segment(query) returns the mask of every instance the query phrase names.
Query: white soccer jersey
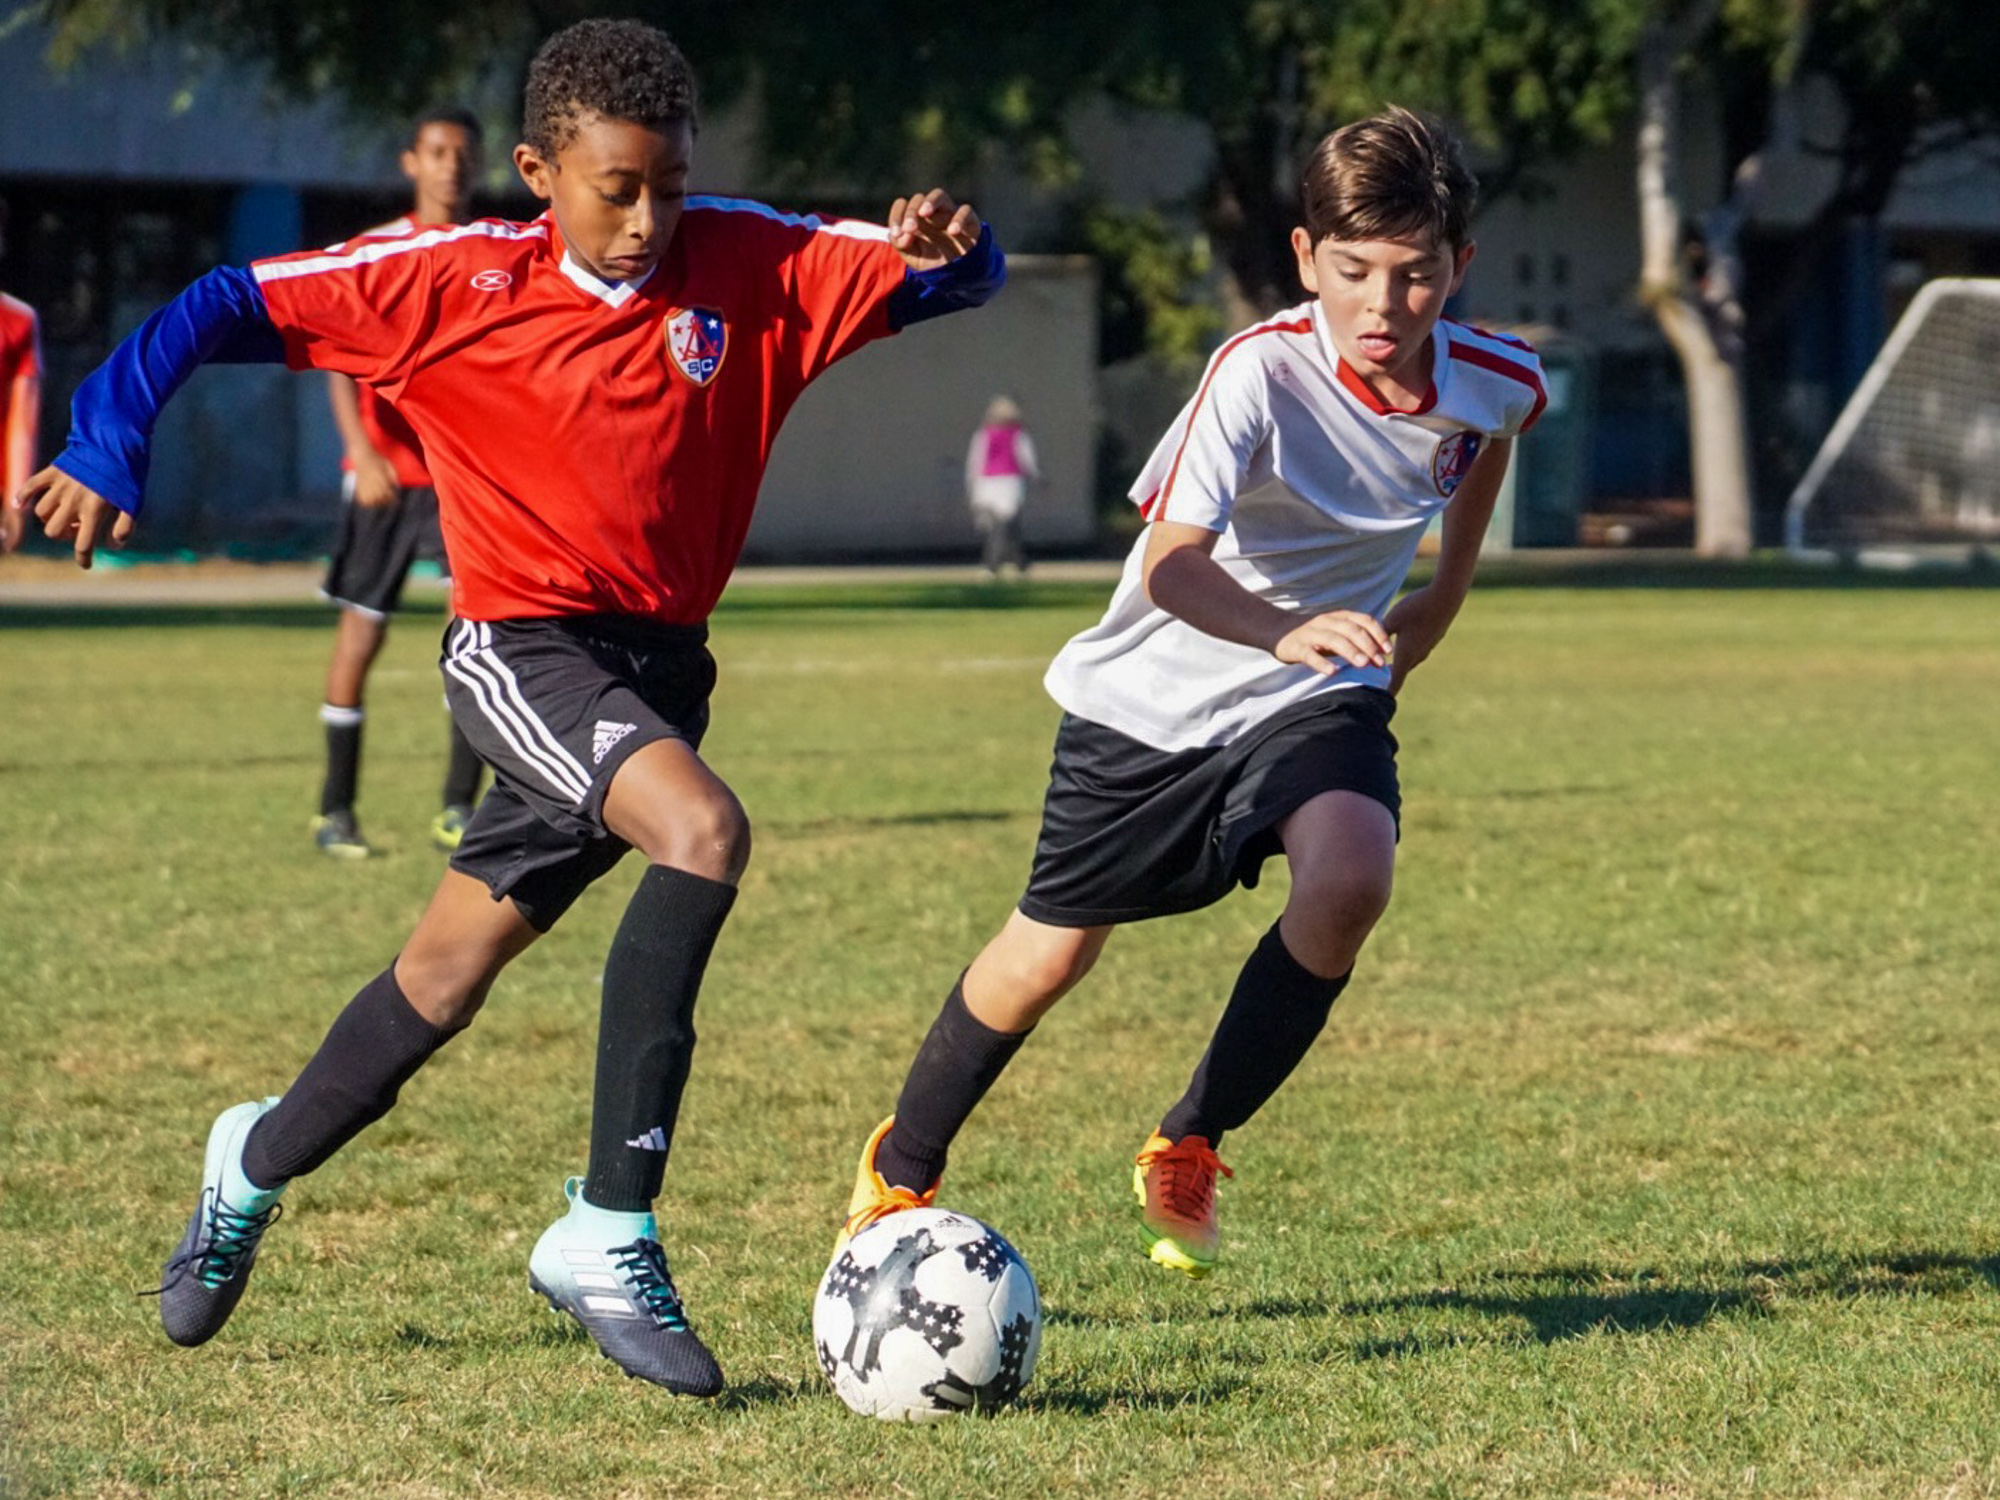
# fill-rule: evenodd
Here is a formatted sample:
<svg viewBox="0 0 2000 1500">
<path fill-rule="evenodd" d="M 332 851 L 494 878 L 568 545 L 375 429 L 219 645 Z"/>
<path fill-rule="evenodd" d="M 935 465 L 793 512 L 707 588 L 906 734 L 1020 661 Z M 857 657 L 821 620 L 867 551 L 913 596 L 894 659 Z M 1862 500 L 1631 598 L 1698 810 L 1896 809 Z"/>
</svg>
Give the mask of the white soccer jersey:
<svg viewBox="0 0 2000 1500">
<path fill-rule="evenodd" d="M 1390 411 L 1338 358 L 1317 302 L 1308 302 L 1238 334 L 1213 355 L 1196 394 L 1164 435 L 1130 492 L 1148 519 L 1197 525 L 1222 533 L 1211 555 L 1244 588 L 1304 618 L 1342 608 L 1382 618 L 1403 583 L 1421 538 L 1489 439 L 1514 437 L 1534 424 L 1546 401 L 1538 358 L 1525 343 L 1442 319 L 1435 327 L 1430 393 L 1412 412 Z M 1044 678 L 1049 694 L 1067 711 L 1166 751 L 1213 746 L 1320 691 L 1389 684 L 1389 669 L 1343 667 L 1331 677 L 1205 633 L 1148 601 L 1142 582 L 1144 534 L 1133 549 L 1103 620 L 1064 646 Z"/>
</svg>

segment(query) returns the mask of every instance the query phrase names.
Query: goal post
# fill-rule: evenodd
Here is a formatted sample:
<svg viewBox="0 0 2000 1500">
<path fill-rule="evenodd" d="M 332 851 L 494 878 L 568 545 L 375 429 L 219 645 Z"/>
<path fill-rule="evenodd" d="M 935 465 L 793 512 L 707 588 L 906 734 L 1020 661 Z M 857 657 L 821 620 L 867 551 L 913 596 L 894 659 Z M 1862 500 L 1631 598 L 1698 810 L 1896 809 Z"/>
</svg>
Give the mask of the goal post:
<svg viewBox="0 0 2000 1500">
<path fill-rule="evenodd" d="M 1952 278 L 1931 281 L 1921 288 L 1846 404 L 1790 498 L 1786 511 L 1785 546 L 1795 557 L 1911 558 L 1945 549 L 1969 553 L 2000 543 L 2000 279 Z"/>
</svg>

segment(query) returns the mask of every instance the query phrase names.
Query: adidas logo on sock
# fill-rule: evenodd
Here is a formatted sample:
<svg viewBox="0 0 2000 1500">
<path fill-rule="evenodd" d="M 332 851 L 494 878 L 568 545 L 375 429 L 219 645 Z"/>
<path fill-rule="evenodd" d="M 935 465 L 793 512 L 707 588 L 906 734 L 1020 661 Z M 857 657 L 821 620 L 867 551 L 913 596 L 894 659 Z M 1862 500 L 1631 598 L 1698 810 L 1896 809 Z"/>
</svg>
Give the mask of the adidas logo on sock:
<svg viewBox="0 0 2000 1500">
<path fill-rule="evenodd" d="M 596 721 L 593 738 L 593 764 L 600 764 L 612 748 L 628 735 L 636 730 L 637 726 L 630 723 L 621 724 L 608 721 Z"/>
<path fill-rule="evenodd" d="M 635 1138 L 629 1139 L 624 1143 L 631 1148 L 664 1153 L 668 1148 L 668 1141 L 663 1128 L 656 1126 L 649 1131 Z"/>
</svg>

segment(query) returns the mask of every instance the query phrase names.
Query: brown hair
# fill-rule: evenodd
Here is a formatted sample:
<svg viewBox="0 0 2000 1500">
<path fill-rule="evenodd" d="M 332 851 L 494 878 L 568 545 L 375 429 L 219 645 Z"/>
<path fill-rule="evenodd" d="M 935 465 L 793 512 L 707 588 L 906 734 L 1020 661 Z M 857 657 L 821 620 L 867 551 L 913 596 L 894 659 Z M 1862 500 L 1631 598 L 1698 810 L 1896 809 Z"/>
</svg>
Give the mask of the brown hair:
<svg viewBox="0 0 2000 1500">
<path fill-rule="evenodd" d="M 1329 238 L 1345 241 L 1422 237 L 1454 251 L 1466 243 L 1477 194 L 1476 181 L 1461 159 L 1458 143 L 1439 122 L 1398 106 L 1390 106 L 1379 114 L 1332 131 L 1313 151 L 1302 176 L 1301 203 L 1304 226 L 1314 246 Z"/>
</svg>

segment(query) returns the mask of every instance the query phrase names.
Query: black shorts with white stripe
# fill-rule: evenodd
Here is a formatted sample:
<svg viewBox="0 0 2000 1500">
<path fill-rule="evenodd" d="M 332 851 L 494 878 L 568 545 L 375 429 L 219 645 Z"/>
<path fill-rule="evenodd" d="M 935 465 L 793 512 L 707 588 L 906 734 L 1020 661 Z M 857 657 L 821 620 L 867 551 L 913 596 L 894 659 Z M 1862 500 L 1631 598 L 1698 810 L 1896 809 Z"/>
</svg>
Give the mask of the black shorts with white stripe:
<svg viewBox="0 0 2000 1500">
<path fill-rule="evenodd" d="M 435 562 L 449 575 L 435 489 L 427 487 L 408 488 L 387 505 L 364 507 L 352 498 L 353 475 L 347 476 L 339 526 L 321 592 L 332 603 L 378 618 L 396 610 L 413 565 L 419 561 Z"/>
<path fill-rule="evenodd" d="M 1064 927 L 1109 926 L 1213 905 L 1237 885 L 1255 887 L 1264 860 L 1282 852 L 1276 828 L 1289 814 L 1325 791 L 1344 790 L 1370 797 L 1401 818 L 1396 741 L 1389 728 L 1396 700 L 1384 690 L 1362 687 L 1325 692 L 1277 715 L 1224 746 L 1163 752 L 1100 724 L 1066 714 L 1061 721 L 1033 866 L 1019 909 L 1033 920 Z"/>
<path fill-rule="evenodd" d="M 537 929 L 547 931 L 588 885 L 612 868 L 630 847 L 603 826 L 603 801 L 615 772 L 634 751 L 661 739 L 678 739 L 698 749 L 708 723 L 715 668 L 703 626 L 673 626 L 624 617 L 590 616 L 489 622 L 453 621 L 446 629 L 441 669 L 453 718 L 496 779 L 471 819 L 450 866 L 484 882 L 497 898 L 510 896 Z"/>
</svg>

